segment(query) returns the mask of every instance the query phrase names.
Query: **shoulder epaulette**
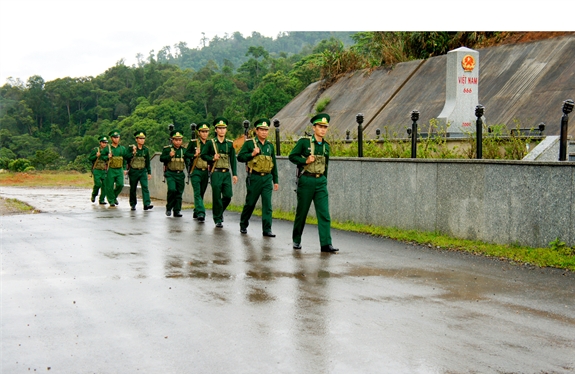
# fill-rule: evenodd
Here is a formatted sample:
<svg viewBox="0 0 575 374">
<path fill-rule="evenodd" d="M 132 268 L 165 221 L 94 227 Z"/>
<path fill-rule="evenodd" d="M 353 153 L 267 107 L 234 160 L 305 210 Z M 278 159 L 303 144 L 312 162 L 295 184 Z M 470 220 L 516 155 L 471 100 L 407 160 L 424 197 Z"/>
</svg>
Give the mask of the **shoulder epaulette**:
<svg viewBox="0 0 575 374">
<path fill-rule="evenodd" d="M 167 146 L 162 147 L 164 148 L 170 148 L 173 146 L 169 145 Z"/>
</svg>

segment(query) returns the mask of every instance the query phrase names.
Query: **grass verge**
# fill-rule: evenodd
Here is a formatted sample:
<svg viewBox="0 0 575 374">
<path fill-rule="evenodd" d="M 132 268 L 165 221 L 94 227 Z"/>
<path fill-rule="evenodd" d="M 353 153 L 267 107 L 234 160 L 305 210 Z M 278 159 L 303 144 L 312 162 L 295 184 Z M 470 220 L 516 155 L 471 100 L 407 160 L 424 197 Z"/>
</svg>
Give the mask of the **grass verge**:
<svg viewBox="0 0 575 374">
<path fill-rule="evenodd" d="M 36 213 L 39 212 L 35 210 L 35 208 L 19 200 L 11 198 L 8 199 L 0 197 L 0 211 L 1 215 L 14 214 L 23 214 Z"/>
<path fill-rule="evenodd" d="M 518 265 L 533 265 L 541 267 L 551 267 L 575 271 L 575 249 L 559 245 L 554 245 L 544 248 L 536 248 L 518 245 L 510 245 L 494 244 L 476 241 L 453 238 L 436 232 L 425 232 L 414 230 L 403 230 L 395 228 L 381 227 L 350 222 L 344 222 L 332 221 L 332 228 L 340 230 L 361 233 L 395 240 L 411 244 L 422 245 L 437 249 L 469 252 L 475 255 L 480 255 L 497 258 Z M 295 213 L 275 210 L 272 215 L 274 219 L 279 219 L 291 221 L 295 220 Z M 237 212 L 242 212 L 242 206 L 230 205 L 226 210 Z M 317 218 L 308 216 L 306 223 L 317 225 Z M 255 209 L 253 215 L 261 216 L 261 209 Z M 183 209 L 193 209 L 193 205 L 186 205 Z M 206 204 L 206 209 L 211 209 L 211 204 Z"/>
<path fill-rule="evenodd" d="M 34 171 L 32 172 L 20 173 L 6 172 L 0 173 L 0 185 L 5 186 L 39 187 L 55 187 L 78 188 L 91 188 L 93 185 L 93 181 L 89 173 L 81 173 L 69 171 Z"/>
</svg>

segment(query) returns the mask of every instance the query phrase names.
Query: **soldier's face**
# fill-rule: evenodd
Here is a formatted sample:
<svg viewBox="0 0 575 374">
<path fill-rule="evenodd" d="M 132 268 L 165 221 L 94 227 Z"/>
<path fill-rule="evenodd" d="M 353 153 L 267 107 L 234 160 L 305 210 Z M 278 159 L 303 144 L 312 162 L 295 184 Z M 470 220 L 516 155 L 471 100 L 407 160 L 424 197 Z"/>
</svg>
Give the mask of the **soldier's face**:
<svg viewBox="0 0 575 374">
<path fill-rule="evenodd" d="M 268 137 L 269 131 L 269 129 L 261 128 L 257 128 L 256 130 L 256 134 L 260 140 L 264 140 Z"/>
<path fill-rule="evenodd" d="M 199 138 L 204 141 L 206 140 L 209 134 L 209 130 L 200 130 L 199 133 Z"/>
<path fill-rule="evenodd" d="M 328 126 L 319 124 L 316 124 L 314 127 L 314 134 L 319 137 L 323 138 L 326 134 L 328 129 Z"/>
<path fill-rule="evenodd" d="M 135 139 L 137 140 L 136 141 L 138 145 L 144 145 L 145 141 L 145 138 L 139 137 Z"/>
<path fill-rule="evenodd" d="M 182 144 L 183 139 L 181 138 L 172 138 L 172 142 L 175 148 L 180 148 Z"/>
<path fill-rule="evenodd" d="M 113 136 L 112 138 L 111 136 L 112 142 L 114 145 L 118 145 L 120 140 L 120 137 L 118 136 Z"/>
<path fill-rule="evenodd" d="M 227 132 L 227 128 L 225 127 L 217 127 L 216 129 L 216 133 L 218 137 L 224 137 Z"/>
<path fill-rule="evenodd" d="M 101 141 L 100 144 L 100 148 L 105 148 L 108 144 L 108 142 Z"/>
</svg>

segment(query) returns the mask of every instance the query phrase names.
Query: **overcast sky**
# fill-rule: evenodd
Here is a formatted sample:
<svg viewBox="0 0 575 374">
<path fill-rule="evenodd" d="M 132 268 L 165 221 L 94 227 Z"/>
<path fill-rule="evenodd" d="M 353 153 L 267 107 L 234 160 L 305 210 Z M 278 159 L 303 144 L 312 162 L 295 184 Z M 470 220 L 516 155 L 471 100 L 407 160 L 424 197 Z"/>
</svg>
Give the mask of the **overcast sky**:
<svg viewBox="0 0 575 374">
<path fill-rule="evenodd" d="M 281 1 L 268 0 L 202 1 L 150 0 L 0 0 L 0 85 L 4 84 L 8 77 L 19 78 L 25 82 L 31 75 L 40 75 L 47 81 L 68 76 L 77 77 L 99 75 L 123 58 L 128 66 L 136 63 L 136 54 L 140 53 L 147 57 L 151 49 L 156 52 L 166 45 L 172 46 L 183 40 L 191 48 L 199 47 L 203 31 L 208 39 L 239 31 L 247 38 L 255 30 L 265 36 L 276 37 L 280 31 L 370 31 L 376 30 L 393 31 L 433 30 L 476 31 L 569 31 L 567 11 L 573 13 L 572 1 L 510 2 L 488 0 L 478 1 L 463 0 L 455 1 L 412 1 L 408 0 L 376 1 L 355 0 L 351 1 L 325 1 L 303 0 Z"/>
</svg>

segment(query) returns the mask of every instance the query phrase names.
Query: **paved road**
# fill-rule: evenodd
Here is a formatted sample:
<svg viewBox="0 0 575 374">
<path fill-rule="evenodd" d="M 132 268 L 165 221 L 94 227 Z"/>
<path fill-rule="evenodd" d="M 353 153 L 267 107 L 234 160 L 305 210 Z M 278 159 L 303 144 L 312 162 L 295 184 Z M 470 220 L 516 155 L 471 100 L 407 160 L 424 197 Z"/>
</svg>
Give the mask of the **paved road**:
<svg viewBox="0 0 575 374">
<path fill-rule="evenodd" d="M 2 187 L 0 195 L 24 200 L 46 212 L 38 214 L 2 217 L 1 373 L 51 372 L 56 373 L 573 373 L 575 369 L 575 279 L 574 273 L 514 265 L 502 261 L 407 244 L 359 234 L 333 231 L 334 242 L 342 251 L 337 255 L 320 254 L 316 226 L 306 226 L 301 253 L 291 250 L 291 222 L 274 221 L 275 238 L 262 238 L 260 218 L 254 217 L 247 236 L 239 234 L 239 214 L 227 212 L 223 229 L 216 229 L 210 220 L 204 224 L 196 223 L 188 210 L 181 219 L 165 216 L 160 205 L 150 212 L 130 211 L 125 197 L 115 209 L 90 204 L 88 190 L 20 189 Z"/>
</svg>

